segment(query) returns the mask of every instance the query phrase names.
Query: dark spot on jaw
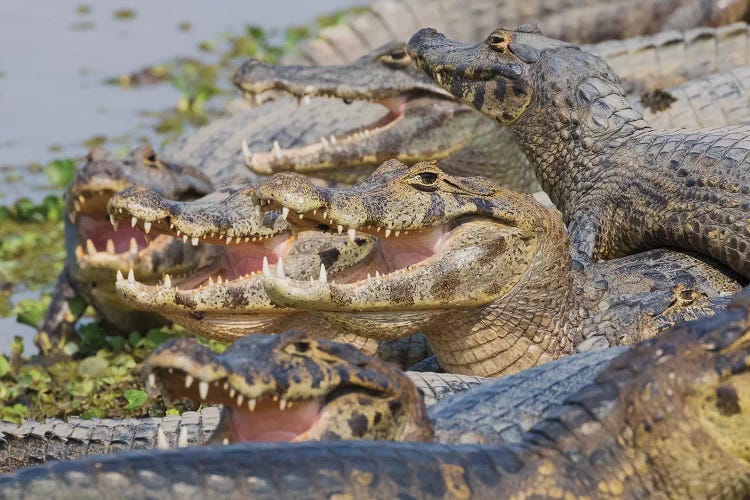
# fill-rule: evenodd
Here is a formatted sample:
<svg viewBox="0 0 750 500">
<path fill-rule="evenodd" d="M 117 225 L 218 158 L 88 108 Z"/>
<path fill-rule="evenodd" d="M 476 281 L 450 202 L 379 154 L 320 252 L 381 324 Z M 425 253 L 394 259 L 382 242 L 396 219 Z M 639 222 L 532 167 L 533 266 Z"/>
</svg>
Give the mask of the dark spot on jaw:
<svg viewBox="0 0 750 500">
<path fill-rule="evenodd" d="M 191 318 L 199 321 L 203 319 L 205 315 L 205 312 L 201 311 L 191 311 L 190 310 L 189 315 Z"/>
<path fill-rule="evenodd" d="M 742 412 L 739 404 L 739 400 L 736 389 L 731 386 L 721 386 L 716 389 L 716 406 L 722 416 L 731 416 Z"/>
<path fill-rule="evenodd" d="M 357 437 L 363 437 L 367 430 L 367 418 L 363 415 L 355 411 L 348 420 L 348 424 L 351 430 L 352 436 Z"/>
<path fill-rule="evenodd" d="M 485 90 L 484 86 L 480 85 L 481 86 L 475 86 L 475 92 L 472 104 L 472 106 L 478 110 L 482 108 L 484 103 L 485 97 Z"/>
<path fill-rule="evenodd" d="M 391 413 L 392 414 L 394 414 L 399 411 L 402 405 L 401 401 L 397 400 L 392 400 L 388 402 L 388 406 Z"/>
<path fill-rule="evenodd" d="M 340 256 L 340 252 L 337 248 L 333 248 L 325 250 L 318 252 L 321 262 L 326 268 L 329 268 L 337 261 Z"/>
<path fill-rule="evenodd" d="M 501 79 L 494 82 L 496 83 L 494 91 L 494 98 L 497 102 L 501 102 L 505 99 L 506 95 L 507 86 L 505 80 Z"/>
<path fill-rule="evenodd" d="M 380 412 L 376 412 L 374 416 L 374 417 L 373 421 L 375 425 L 379 424 L 382 418 L 382 414 Z"/>
<path fill-rule="evenodd" d="M 511 121 L 512 117 L 512 115 L 511 114 L 507 112 L 503 112 L 502 115 L 503 120 L 507 122 L 507 121 Z"/>
</svg>

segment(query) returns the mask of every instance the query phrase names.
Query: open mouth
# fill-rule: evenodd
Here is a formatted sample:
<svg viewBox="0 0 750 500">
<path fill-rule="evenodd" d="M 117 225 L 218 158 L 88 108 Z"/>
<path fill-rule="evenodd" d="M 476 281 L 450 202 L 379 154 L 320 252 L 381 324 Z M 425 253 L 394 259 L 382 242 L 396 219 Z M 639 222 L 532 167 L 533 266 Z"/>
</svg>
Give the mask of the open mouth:
<svg viewBox="0 0 750 500">
<path fill-rule="evenodd" d="M 128 227 L 114 228 L 107 214 L 107 203 L 115 192 L 107 190 L 89 191 L 82 190 L 70 196 L 75 198 L 72 202 L 73 207 L 68 213 L 69 219 L 76 224 L 80 243 L 76 248 L 76 257 L 80 260 L 110 257 L 119 258 L 129 261 L 134 261 L 142 251 L 147 250 L 149 245 L 145 234 L 136 228 Z M 163 245 L 172 239 L 164 235 L 158 242 L 154 241 L 154 245 Z"/>
<path fill-rule="evenodd" d="M 150 388 L 158 387 L 159 391 L 170 401 L 187 400 L 193 403 L 201 404 L 222 405 L 224 409 L 221 440 L 225 443 L 249 441 L 264 442 L 295 441 L 305 440 L 307 432 L 320 420 L 321 412 L 325 405 L 336 397 L 336 393 L 303 399 L 282 396 L 272 391 L 263 391 L 248 385 L 242 378 L 231 375 L 212 378 L 209 374 L 203 379 L 195 372 L 192 376 L 178 367 L 166 366 L 153 367 L 148 377 Z"/>
</svg>

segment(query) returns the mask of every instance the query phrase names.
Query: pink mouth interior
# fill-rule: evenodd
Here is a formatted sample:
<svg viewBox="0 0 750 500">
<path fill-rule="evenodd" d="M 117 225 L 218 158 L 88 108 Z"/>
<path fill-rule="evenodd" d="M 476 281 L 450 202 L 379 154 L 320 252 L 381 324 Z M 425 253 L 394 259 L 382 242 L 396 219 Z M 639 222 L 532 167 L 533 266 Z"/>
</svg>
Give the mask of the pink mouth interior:
<svg viewBox="0 0 750 500">
<path fill-rule="evenodd" d="M 308 401 L 295 403 L 293 407 L 281 411 L 277 402 L 265 398 L 258 401 L 255 409 L 251 412 L 247 408 L 227 407 L 227 426 L 230 442 L 253 441 L 259 442 L 290 441 L 308 430 L 318 421 L 322 403 L 320 399 L 313 399 Z"/>
<path fill-rule="evenodd" d="M 292 241 L 288 234 L 281 234 L 258 243 L 243 243 L 236 245 L 226 245 L 223 255 L 217 262 L 206 268 L 201 269 L 192 275 L 180 280 L 179 284 L 182 289 L 194 289 L 206 283 L 210 277 L 215 281 L 220 275 L 223 280 L 233 280 L 262 271 L 264 257 L 270 265 L 276 264 L 286 251 L 288 246 Z"/>
<path fill-rule="evenodd" d="M 344 142 L 348 140 L 356 139 L 357 134 L 367 131 L 376 131 L 389 125 L 394 123 L 404 115 L 408 98 L 404 97 L 393 97 L 375 101 L 388 109 L 387 113 L 376 121 L 367 125 L 354 129 L 340 136 L 336 136 L 337 142 Z"/>
<path fill-rule="evenodd" d="M 123 224 L 115 231 L 108 219 L 99 221 L 90 216 L 83 215 L 79 215 L 77 223 L 81 243 L 85 244 L 87 240 L 91 240 L 98 251 L 102 252 L 106 250 L 107 241 L 110 240 L 114 243 L 115 253 L 123 253 L 130 250 L 130 240 L 134 237 L 140 251 L 148 246 L 144 233 L 136 228 L 132 228 Z"/>
</svg>

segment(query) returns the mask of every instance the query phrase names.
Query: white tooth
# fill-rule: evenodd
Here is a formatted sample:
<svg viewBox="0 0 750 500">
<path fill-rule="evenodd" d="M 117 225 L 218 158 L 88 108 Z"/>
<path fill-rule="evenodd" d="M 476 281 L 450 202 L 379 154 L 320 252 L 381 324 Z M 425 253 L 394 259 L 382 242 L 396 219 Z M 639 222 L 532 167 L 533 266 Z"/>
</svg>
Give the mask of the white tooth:
<svg viewBox="0 0 750 500">
<path fill-rule="evenodd" d="M 69 221 L 74 224 L 76 223 L 76 213 L 74 212 L 69 212 L 68 215 Z"/>
<path fill-rule="evenodd" d="M 229 386 L 229 383 L 228 382 L 224 382 L 223 387 L 223 388 L 225 391 L 228 390 Z"/>
<path fill-rule="evenodd" d="M 83 249 L 81 245 L 80 244 L 76 246 L 75 255 L 76 253 L 76 258 L 81 259 L 84 255 Z"/>
<path fill-rule="evenodd" d="M 304 97 L 303 95 L 302 103 L 305 104 L 310 104 L 311 102 L 311 98 L 309 95 L 305 95 Z"/>
<path fill-rule="evenodd" d="M 191 241 L 192 245 L 193 246 L 197 246 L 199 242 L 199 238 L 197 237 L 193 237 Z"/>
<path fill-rule="evenodd" d="M 287 404 L 286 400 L 282 398 L 279 402 L 279 407 L 281 411 L 285 410 Z"/>
<path fill-rule="evenodd" d="M 336 137 L 333 135 L 331 135 L 329 139 L 331 144 L 335 145 L 336 143 Z"/>
<path fill-rule="evenodd" d="M 160 449 L 166 449 L 170 448 L 168 441 L 164 432 L 164 431 L 160 425 L 157 429 L 157 448 Z"/>
<path fill-rule="evenodd" d="M 214 282 L 211 276 L 209 276 L 208 281 L 209 286 L 214 285 Z"/>
<path fill-rule="evenodd" d="M 131 227 L 135 228 L 134 227 L 136 226 L 137 222 L 138 221 L 136 217 L 132 217 L 131 220 Z"/>
<path fill-rule="evenodd" d="M 282 157 L 282 153 L 281 148 L 278 142 L 279 141 L 274 141 L 272 146 L 272 150 L 275 157 L 279 159 L 283 158 Z"/>
<path fill-rule="evenodd" d="M 119 221 L 115 218 L 114 214 L 110 214 L 110 221 L 115 231 L 117 231 L 119 226 Z"/>
<path fill-rule="evenodd" d="M 282 220 L 286 220 L 288 216 L 289 212 L 289 208 L 285 207 L 283 207 L 282 210 L 281 218 Z"/>
<path fill-rule="evenodd" d="M 438 84 L 441 84 L 442 82 L 442 80 L 441 73 L 437 72 L 435 74 L 435 79 Z"/>
<path fill-rule="evenodd" d="M 398 230 L 394 232 L 395 237 L 398 237 L 400 235 L 400 231 Z"/>
<path fill-rule="evenodd" d="M 115 252 L 115 247 L 114 242 L 110 239 L 108 239 L 106 243 L 106 249 L 107 253 L 112 254 L 116 253 Z"/>
<path fill-rule="evenodd" d="M 375 274 L 376 278 L 380 278 L 380 274 L 379 271 L 376 271 Z"/>
<path fill-rule="evenodd" d="M 228 438 L 224 438 L 222 442 L 223 444 L 224 445 L 228 445 L 229 441 Z"/>
<path fill-rule="evenodd" d="M 244 396 L 245 395 L 241 394 L 237 396 L 237 406 L 241 406 L 244 400 Z"/>
<path fill-rule="evenodd" d="M 354 242 L 355 240 L 356 230 L 353 228 L 349 228 L 347 231 L 349 239 L 349 241 Z"/>
<path fill-rule="evenodd" d="M 147 380 L 147 390 L 151 390 L 156 384 L 155 374 L 151 373 L 149 373 Z"/>
<path fill-rule="evenodd" d="M 193 383 L 194 382 L 194 378 L 190 375 L 186 375 L 185 380 L 185 388 L 189 388 Z"/>
<path fill-rule="evenodd" d="M 177 443 L 178 447 L 186 447 L 188 446 L 188 442 L 187 427 L 185 426 L 181 426 L 179 434 Z"/>
<path fill-rule="evenodd" d="M 329 143 L 325 137 L 321 137 L 321 141 L 320 141 L 323 147 L 329 147 L 330 145 Z"/>
<path fill-rule="evenodd" d="M 209 387 L 208 383 L 204 381 L 201 381 L 198 386 L 199 390 L 199 394 L 202 400 L 206 399 Z"/>
<path fill-rule="evenodd" d="M 267 257 L 264 256 L 262 266 L 263 275 L 266 276 L 271 276 L 268 262 Z"/>
<path fill-rule="evenodd" d="M 368 271 L 367 278 L 369 280 L 371 279 L 371 275 Z"/>
<path fill-rule="evenodd" d="M 386 229 L 385 232 L 385 237 L 388 238 L 390 236 L 391 232 L 391 230 L 390 229 Z"/>
<path fill-rule="evenodd" d="M 323 213 L 323 217 L 322 218 L 324 222 L 327 218 L 327 211 L 324 211 Z"/>
<path fill-rule="evenodd" d="M 187 244 L 189 237 L 188 239 L 188 235 L 184 234 L 183 236 L 182 234 L 182 240 L 184 244 Z"/>
<path fill-rule="evenodd" d="M 343 226 L 341 225 L 337 225 L 337 231 L 340 235 L 343 231 Z"/>
<path fill-rule="evenodd" d="M 258 217 L 262 216 L 261 215 L 261 209 L 260 205 L 256 205 L 255 208 L 255 212 Z"/>
<path fill-rule="evenodd" d="M 171 288 L 171 279 L 169 275 L 170 274 L 165 274 L 163 282 L 163 286 L 166 288 Z"/>
<path fill-rule="evenodd" d="M 134 276 L 134 272 L 132 268 L 133 267 L 131 267 L 128 273 L 128 281 L 132 283 L 136 282 L 135 281 Z"/>
<path fill-rule="evenodd" d="M 327 283 L 327 272 L 323 263 L 321 263 L 319 277 L 319 281 L 322 283 Z"/>
<path fill-rule="evenodd" d="M 171 368 L 168 368 L 168 372 L 169 374 L 173 374 L 173 368 L 169 367 Z"/>
<path fill-rule="evenodd" d="M 316 215 L 317 213 L 317 209 L 314 209 L 313 211 L 313 215 Z"/>
<path fill-rule="evenodd" d="M 116 279 L 117 281 L 121 281 L 125 279 L 124 278 L 122 272 L 119 270 L 118 270 L 116 275 Z"/>
<path fill-rule="evenodd" d="M 181 232 L 178 228 L 176 231 L 176 236 L 179 237 L 180 237 L 181 233 Z"/>
<path fill-rule="evenodd" d="M 151 222 L 144 222 L 144 231 L 147 235 L 150 232 L 152 224 Z"/>
<path fill-rule="evenodd" d="M 129 245 L 129 250 L 132 257 L 134 258 L 137 256 L 138 252 L 138 245 L 136 239 L 133 237 L 131 237 Z"/>
<path fill-rule="evenodd" d="M 304 219 L 304 215 L 305 215 L 304 213 L 300 213 L 299 215 L 298 213 L 298 217 L 300 220 Z"/>
<path fill-rule="evenodd" d="M 261 97 L 257 94 L 253 94 L 254 102 L 256 106 L 258 106 L 262 105 L 263 102 Z"/>
<path fill-rule="evenodd" d="M 249 411 L 253 412 L 256 406 L 256 400 L 255 398 L 251 398 L 248 402 L 248 407 Z"/>
<path fill-rule="evenodd" d="M 229 392 L 230 397 L 233 398 L 234 398 L 235 394 L 236 394 L 236 390 L 233 388 L 231 388 Z"/>
<path fill-rule="evenodd" d="M 227 244 L 231 243 L 231 242 L 233 239 L 233 237 L 229 236 L 227 236 L 226 241 Z"/>
<path fill-rule="evenodd" d="M 220 284 L 224 283 L 223 282 L 222 279 L 223 278 L 219 275 L 217 279 L 217 283 Z"/>
<path fill-rule="evenodd" d="M 242 151 L 246 161 L 248 161 L 252 156 L 252 154 L 249 148 L 247 141 L 243 139 L 242 142 Z"/>
<path fill-rule="evenodd" d="M 278 278 L 285 278 L 283 259 L 282 257 L 279 257 L 276 267 L 277 275 Z"/>
<path fill-rule="evenodd" d="M 97 252 L 96 248 L 93 243 L 91 239 L 87 239 L 86 244 L 87 251 L 89 255 L 93 255 Z"/>
</svg>

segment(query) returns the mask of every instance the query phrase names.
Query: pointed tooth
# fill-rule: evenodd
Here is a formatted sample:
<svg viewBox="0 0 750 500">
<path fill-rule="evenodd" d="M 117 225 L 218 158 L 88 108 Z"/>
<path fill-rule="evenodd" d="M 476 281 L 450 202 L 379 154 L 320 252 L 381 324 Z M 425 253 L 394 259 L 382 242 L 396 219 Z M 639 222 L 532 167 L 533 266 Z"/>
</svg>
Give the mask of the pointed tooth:
<svg viewBox="0 0 750 500">
<path fill-rule="evenodd" d="M 82 258 L 84 256 L 84 252 L 82 247 L 79 243 L 79 245 L 77 245 L 75 250 L 75 254 L 78 259 Z"/>
<path fill-rule="evenodd" d="M 187 427 L 185 426 L 181 426 L 180 429 L 177 443 L 178 447 L 183 448 L 188 446 L 188 442 Z"/>
<path fill-rule="evenodd" d="M 222 284 L 223 282 L 221 275 L 219 275 L 217 279 L 217 284 Z"/>
<path fill-rule="evenodd" d="M 166 288 L 171 288 L 171 279 L 169 275 L 170 274 L 165 274 L 163 282 L 163 286 Z"/>
<path fill-rule="evenodd" d="M 263 101 L 259 94 L 253 94 L 253 99 L 256 106 L 258 106 L 262 105 Z"/>
<path fill-rule="evenodd" d="M 157 429 L 157 448 L 160 449 L 166 449 L 170 448 L 168 441 L 164 432 L 164 431 L 160 425 Z"/>
<path fill-rule="evenodd" d="M 128 273 L 128 281 L 132 283 L 136 282 L 135 281 L 134 276 L 134 272 L 132 267 L 131 267 Z"/>
<path fill-rule="evenodd" d="M 226 243 L 229 244 L 232 242 L 233 238 L 234 237 L 228 236 L 226 238 Z"/>
<path fill-rule="evenodd" d="M 182 236 L 182 240 L 184 244 L 187 244 L 188 240 L 189 239 L 187 234 L 183 234 Z"/>
<path fill-rule="evenodd" d="M 191 240 L 192 247 L 193 246 L 197 246 L 199 242 L 199 238 L 197 237 L 193 237 Z"/>
<path fill-rule="evenodd" d="M 185 380 L 185 388 L 190 388 L 194 381 L 194 378 L 190 375 L 186 375 Z"/>
<path fill-rule="evenodd" d="M 304 95 L 302 99 L 302 103 L 306 105 L 311 103 L 311 99 L 310 95 Z"/>
<path fill-rule="evenodd" d="M 281 159 L 282 157 L 282 151 L 278 141 L 274 140 L 272 147 L 272 151 L 274 155 L 277 159 Z"/>
<path fill-rule="evenodd" d="M 262 266 L 263 275 L 266 276 L 271 276 L 268 261 L 266 256 L 264 256 Z"/>
<path fill-rule="evenodd" d="M 380 278 L 380 274 L 379 271 L 376 270 L 375 274 L 376 278 Z"/>
<path fill-rule="evenodd" d="M 325 137 L 321 137 L 321 139 L 320 141 L 323 147 L 329 147 L 330 145 L 328 141 Z"/>
<path fill-rule="evenodd" d="M 137 242 L 135 238 L 131 236 L 129 244 L 129 252 L 134 259 L 137 255 L 139 250 Z"/>
<path fill-rule="evenodd" d="M 395 237 L 398 237 L 399 236 L 401 231 L 397 230 L 394 233 Z"/>
<path fill-rule="evenodd" d="M 144 230 L 145 234 L 149 234 L 150 230 L 151 230 L 152 224 L 151 222 L 144 222 Z"/>
<path fill-rule="evenodd" d="M 115 231 L 117 231 L 119 226 L 119 221 L 116 219 L 114 214 L 110 214 L 109 216 L 111 224 L 113 227 Z"/>
<path fill-rule="evenodd" d="M 255 398 L 250 398 L 248 401 L 248 409 L 250 412 L 254 411 L 257 402 Z"/>
<path fill-rule="evenodd" d="M 118 269 L 116 276 L 116 281 L 123 281 L 124 279 L 124 277 L 121 271 L 119 270 Z"/>
<path fill-rule="evenodd" d="M 343 231 L 343 226 L 341 225 L 337 225 L 337 231 L 340 235 Z"/>
<path fill-rule="evenodd" d="M 347 231 L 349 239 L 349 241 L 354 242 L 355 240 L 356 230 L 353 228 L 349 228 Z"/>
<path fill-rule="evenodd" d="M 156 378 L 154 373 L 149 373 L 147 379 L 147 390 L 149 391 L 156 386 Z"/>
<path fill-rule="evenodd" d="M 246 161 L 248 161 L 252 158 L 252 154 L 249 148 L 247 141 L 243 139 L 242 142 L 242 151 Z"/>
<path fill-rule="evenodd" d="M 211 276 L 210 275 L 208 279 L 208 283 L 210 286 L 214 285 L 214 282 Z"/>
<path fill-rule="evenodd" d="M 96 247 L 94 245 L 91 239 L 87 239 L 86 244 L 86 248 L 87 252 L 89 255 L 93 255 L 97 253 Z"/>
<path fill-rule="evenodd" d="M 115 246 L 114 242 L 110 239 L 108 239 L 106 243 L 106 250 L 108 254 L 115 254 Z"/>
<path fill-rule="evenodd" d="M 327 272 L 323 263 L 322 262 L 320 268 L 319 281 L 322 283 L 327 283 Z"/>
<path fill-rule="evenodd" d="M 300 213 L 299 212 L 298 217 L 300 220 L 304 219 L 305 214 L 304 213 Z"/>
<path fill-rule="evenodd" d="M 278 278 L 285 278 L 284 268 L 283 261 L 283 257 L 279 257 L 276 267 L 277 275 Z M 267 263 L 267 260 L 263 261 Z"/>
<path fill-rule="evenodd" d="M 385 237 L 387 238 L 389 237 L 391 233 L 391 229 L 385 229 Z"/>
<path fill-rule="evenodd" d="M 336 137 L 332 134 L 329 139 L 330 143 L 334 145 L 336 144 Z"/>
<path fill-rule="evenodd" d="M 138 219 L 135 217 L 131 217 L 131 227 L 133 228 L 137 225 Z"/>
<path fill-rule="evenodd" d="M 323 214 L 322 218 L 324 222 L 327 218 L 327 211 L 324 211 Z"/>
<path fill-rule="evenodd" d="M 279 407 L 281 411 L 285 410 L 287 405 L 287 401 L 283 398 L 281 398 L 279 402 Z"/>
<path fill-rule="evenodd" d="M 206 398 L 208 393 L 209 385 L 206 381 L 202 381 L 198 384 L 200 399 L 205 400 Z"/>
<path fill-rule="evenodd" d="M 225 444 L 225 446 L 229 444 L 229 439 L 225 437 L 226 438 L 223 438 L 222 443 L 224 446 Z"/>
<path fill-rule="evenodd" d="M 236 390 L 233 388 L 231 388 L 229 392 L 229 396 L 233 399 L 236 393 Z"/>
<path fill-rule="evenodd" d="M 244 396 L 245 395 L 241 394 L 237 396 L 237 406 L 241 406 L 244 400 Z"/>
<path fill-rule="evenodd" d="M 223 387 L 223 388 L 225 391 L 228 390 L 229 386 L 229 383 L 228 382 L 224 382 Z"/>
<path fill-rule="evenodd" d="M 168 368 L 168 372 L 169 374 L 173 374 L 173 368 L 169 367 L 171 368 Z"/>
<path fill-rule="evenodd" d="M 75 224 L 76 222 L 76 217 L 77 217 L 75 212 L 68 212 L 68 216 L 69 220 L 72 224 Z"/>
<path fill-rule="evenodd" d="M 255 212 L 258 217 L 262 216 L 261 215 L 261 209 L 260 205 L 256 205 L 255 208 Z"/>
<path fill-rule="evenodd" d="M 289 212 L 289 208 L 285 207 L 282 208 L 281 218 L 282 220 L 286 220 L 288 216 Z"/>
</svg>

